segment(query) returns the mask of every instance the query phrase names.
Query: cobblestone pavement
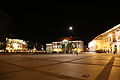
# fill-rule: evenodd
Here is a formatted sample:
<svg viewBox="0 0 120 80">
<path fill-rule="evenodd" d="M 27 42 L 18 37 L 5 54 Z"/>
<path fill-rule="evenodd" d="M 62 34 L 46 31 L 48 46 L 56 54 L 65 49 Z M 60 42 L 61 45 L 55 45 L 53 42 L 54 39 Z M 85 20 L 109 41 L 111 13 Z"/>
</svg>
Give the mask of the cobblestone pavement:
<svg viewBox="0 0 120 80">
<path fill-rule="evenodd" d="M 92 53 L 92 54 L 83 53 L 78 55 L 74 54 L 59 54 L 35 55 L 0 55 L 0 80 L 120 80 L 120 55 L 112 54 L 104 54 L 106 53 L 96 54 Z"/>
</svg>

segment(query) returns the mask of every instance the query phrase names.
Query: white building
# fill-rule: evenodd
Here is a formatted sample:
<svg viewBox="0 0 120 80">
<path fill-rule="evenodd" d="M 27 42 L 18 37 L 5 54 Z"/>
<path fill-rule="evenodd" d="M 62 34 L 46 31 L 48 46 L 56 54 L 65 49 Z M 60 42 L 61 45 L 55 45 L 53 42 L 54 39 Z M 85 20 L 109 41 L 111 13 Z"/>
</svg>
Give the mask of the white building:
<svg viewBox="0 0 120 80">
<path fill-rule="evenodd" d="M 26 51 L 27 49 L 27 44 L 24 40 L 18 39 L 14 39 L 6 38 L 6 50 L 9 52 L 17 52 Z"/>
<path fill-rule="evenodd" d="M 90 50 L 90 51 L 103 50 L 101 51 L 112 53 L 116 52 L 116 53 L 120 54 L 120 24 L 116 25 L 116 26 L 101 34 L 96 37 L 90 42 L 89 41 L 88 46 Z"/>
<path fill-rule="evenodd" d="M 83 41 L 79 40 L 71 41 L 67 40 L 63 40 L 63 41 L 54 42 L 47 44 L 46 45 L 46 49 L 47 51 L 51 51 L 52 52 L 53 51 L 58 52 L 62 52 L 63 51 L 62 44 L 72 43 L 73 47 L 76 47 L 72 50 L 75 51 L 79 52 L 83 51 L 83 45 L 84 47 Z M 66 42 L 65 43 L 65 41 L 66 41 Z"/>
<path fill-rule="evenodd" d="M 50 52 L 53 50 L 52 44 L 50 43 L 48 44 L 46 44 L 46 50 Z"/>
</svg>

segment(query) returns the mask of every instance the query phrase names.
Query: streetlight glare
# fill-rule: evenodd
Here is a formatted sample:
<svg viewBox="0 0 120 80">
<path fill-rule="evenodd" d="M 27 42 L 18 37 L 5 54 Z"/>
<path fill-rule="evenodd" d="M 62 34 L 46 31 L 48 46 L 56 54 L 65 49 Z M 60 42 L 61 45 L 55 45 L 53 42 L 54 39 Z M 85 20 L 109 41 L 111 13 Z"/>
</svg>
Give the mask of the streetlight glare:
<svg viewBox="0 0 120 80">
<path fill-rule="evenodd" d="M 71 27 L 69 27 L 69 30 L 73 30 L 73 28 Z"/>
</svg>

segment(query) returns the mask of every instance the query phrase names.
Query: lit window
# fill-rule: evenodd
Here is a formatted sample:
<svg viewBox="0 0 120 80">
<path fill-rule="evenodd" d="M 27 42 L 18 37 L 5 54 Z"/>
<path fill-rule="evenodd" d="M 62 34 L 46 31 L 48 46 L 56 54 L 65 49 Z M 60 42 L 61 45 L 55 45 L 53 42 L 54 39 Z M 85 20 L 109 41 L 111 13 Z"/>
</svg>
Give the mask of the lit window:
<svg viewBox="0 0 120 80">
<path fill-rule="evenodd" d="M 120 36 L 118 36 L 118 40 L 120 40 Z"/>
</svg>

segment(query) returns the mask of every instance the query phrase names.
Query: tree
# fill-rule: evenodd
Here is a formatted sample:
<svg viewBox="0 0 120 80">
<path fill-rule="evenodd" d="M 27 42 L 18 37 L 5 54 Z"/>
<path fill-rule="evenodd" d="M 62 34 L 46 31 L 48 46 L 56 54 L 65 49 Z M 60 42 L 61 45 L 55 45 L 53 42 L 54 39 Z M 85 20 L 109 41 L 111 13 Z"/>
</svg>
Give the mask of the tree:
<svg viewBox="0 0 120 80">
<path fill-rule="evenodd" d="M 66 49 L 67 47 L 67 50 L 70 54 L 72 51 L 73 47 L 72 43 L 68 43 Z"/>
<path fill-rule="evenodd" d="M 13 33 L 14 31 L 14 27 L 15 27 L 14 23 L 14 19 L 13 16 L 12 16 L 7 13 L 0 11 L 0 32 L 1 40 L 0 40 L 3 44 L 2 48 L 3 47 L 4 48 L 4 52 L 6 52 L 6 38 L 10 38 L 13 37 L 12 31 Z"/>
<path fill-rule="evenodd" d="M 27 41 L 27 46 L 28 50 L 32 50 L 34 47 L 34 45 L 32 41 Z"/>
<path fill-rule="evenodd" d="M 62 51 L 66 53 L 65 46 L 65 44 L 61 44 L 62 48 Z"/>
<path fill-rule="evenodd" d="M 42 45 L 39 41 L 37 41 L 34 43 L 35 45 L 36 50 L 41 50 L 43 46 Z"/>
<path fill-rule="evenodd" d="M 0 37 L 0 42 L 3 44 L 1 46 L 4 51 L 5 53 L 6 51 L 6 46 L 7 42 L 6 38 L 13 38 L 15 36 L 13 34 L 9 33 L 7 34 L 2 34 Z"/>
<path fill-rule="evenodd" d="M 0 46 L 0 50 L 4 50 L 4 45 L 1 41 Z"/>
<path fill-rule="evenodd" d="M 66 54 L 66 52 L 71 53 L 73 48 L 75 47 L 73 45 L 70 41 L 67 45 L 66 43 L 66 47 L 65 44 L 60 44 L 62 45 L 62 49 Z"/>
<path fill-rule="evenodd" d="M 13 32 L 15 28 L 15 26 L 14 21 L 15 23 L 15 18 L 13 18 L 13 16 L 9 14 L 2 11 L 0 11 L 0 34 L 7 34 Z"/>
</svg>

